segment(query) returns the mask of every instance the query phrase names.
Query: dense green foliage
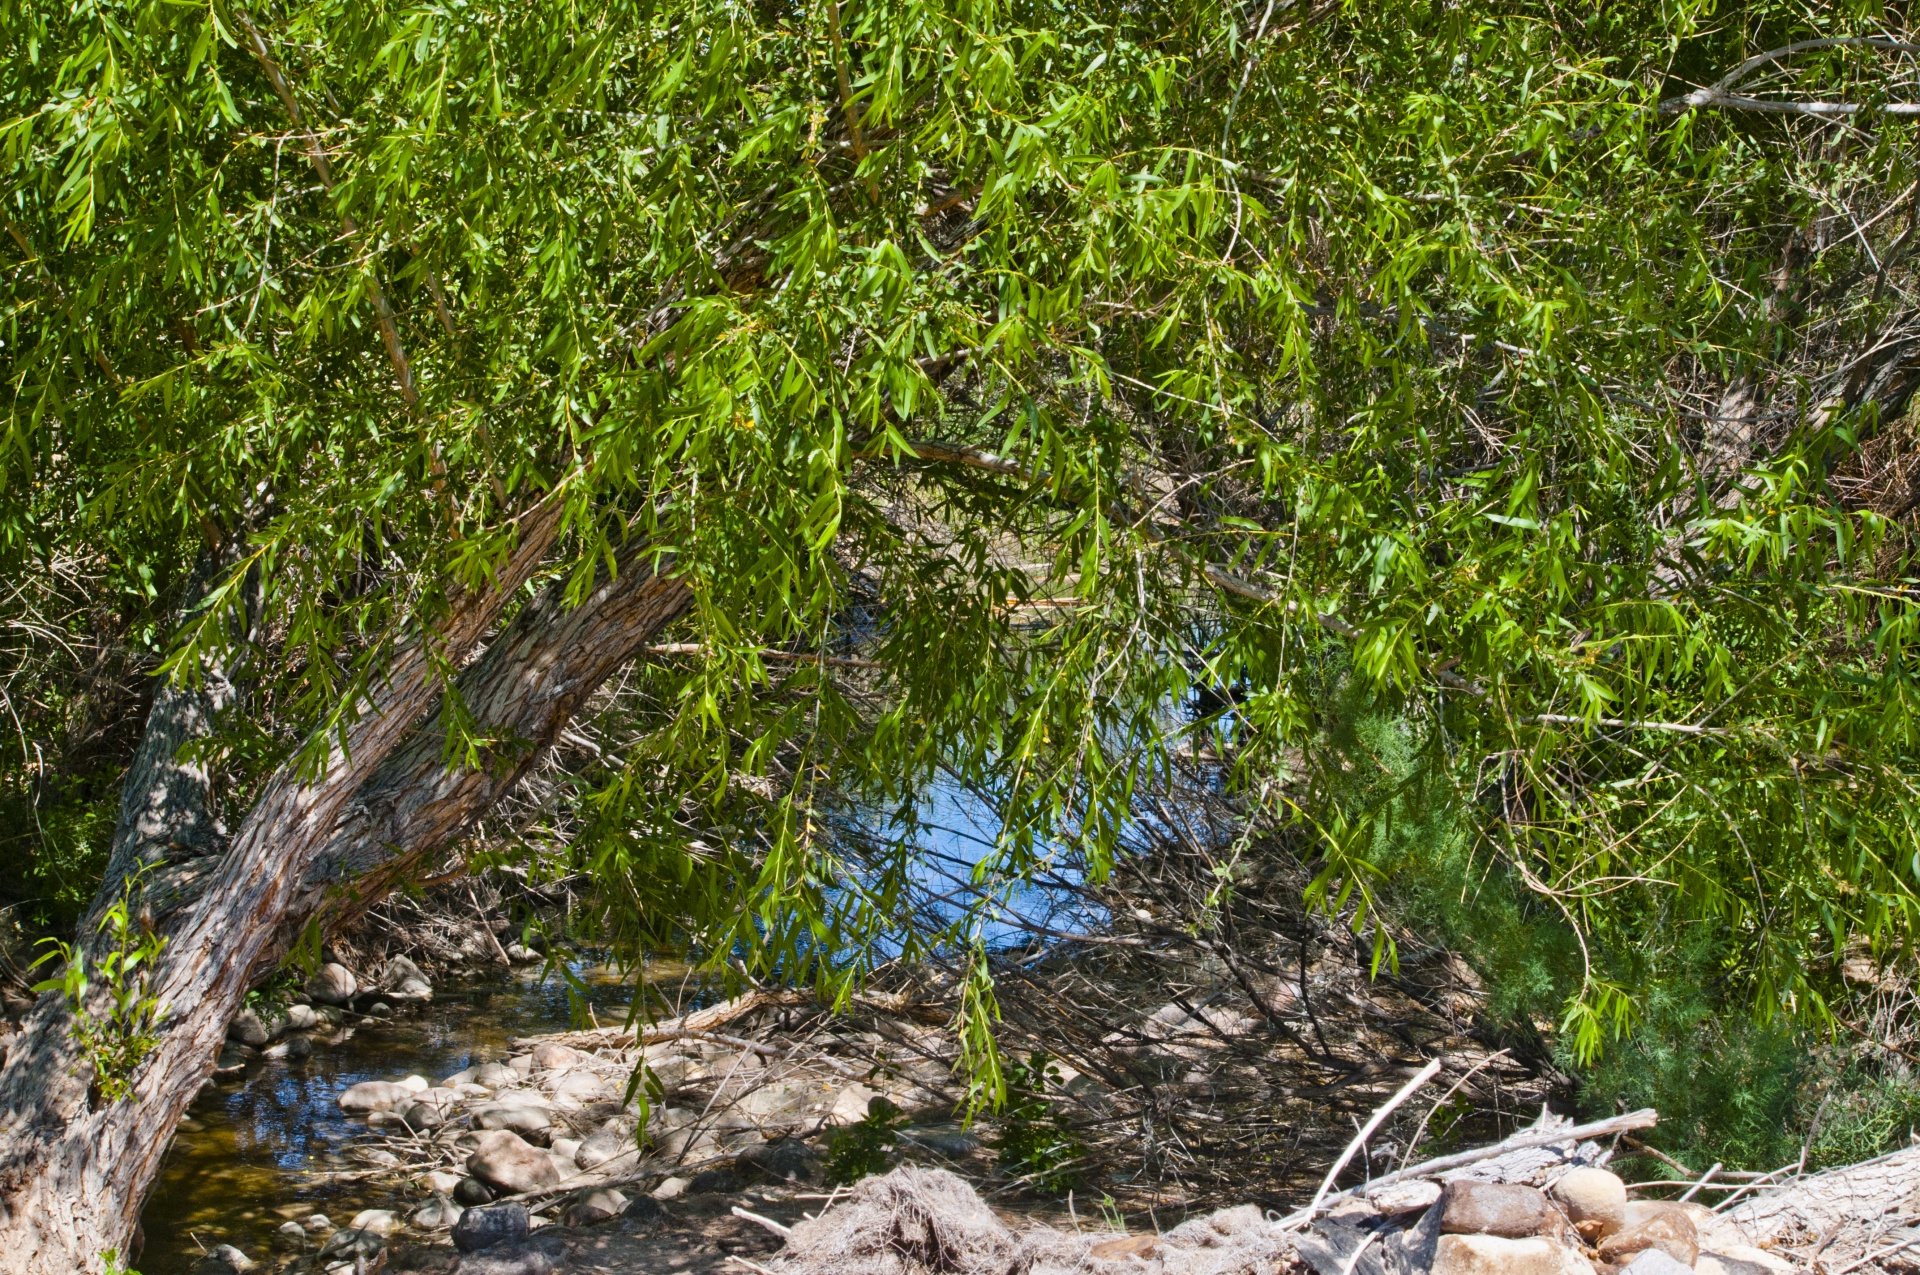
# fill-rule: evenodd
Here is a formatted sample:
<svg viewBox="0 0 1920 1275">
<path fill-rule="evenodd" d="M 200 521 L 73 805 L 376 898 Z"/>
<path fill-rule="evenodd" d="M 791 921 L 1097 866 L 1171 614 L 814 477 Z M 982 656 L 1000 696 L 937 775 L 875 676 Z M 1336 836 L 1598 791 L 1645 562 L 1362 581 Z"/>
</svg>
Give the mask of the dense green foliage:
<svg viewBox="0 0 1920 1275">
<path fill-rule="evenodd" d="M 224 741 L 235 792 L 350 719 L 388 656 L 511 545 L 515 518 L 549 491 L 570 511 L 561 572 L 581 583 L 635 537 L 696 589 L 683 652 L 641 662 L 617 702 L 622 745 L 579 773 L 584 856 L 634 939 L 675 931 L 764 971 L 854 970 L 901 926 L 918 792 L 940 773 L 989 795 L 1005 823 L 979 885 L 988 898 L 1051 855 L 1099 872 L 1138 792 L 1195 736 L 1214 735 L 1258 816 L 1312 828 L 1317 900 L 1367 929 L 1381 881 L 1457 876 L 1472 907 L 1449 922 L 1552 1009 L 1569 1055 L 1590 1060 L 1658 1003 L 1673 970 L 1711 968 L 1715 998 L 1818 1019 L 1833 992 L 1823 969 L 1850 939 L 1891 953 L 1916 929 L 1914 625 L 1901 503 L 1845 483 L 1896 430 L 1906 393 L 1878 353 L 1903 316 L 1911 123 L 1658 110 L 1657 105 L 1789 39 L 1881 31 L 1880 7 L 1646 0 L 1569 10 L 1548 3 L 1258 4 L 1011 0 L 471 2 L 0 3 L 0 150 L 8 410 L 0 436 L 0 550 L 10 577 L 80 559 L 147 585 L 123 635 L 163 628 L 193 556 L 238 535 L 248 552 L 168 648 L 184 676 L 238 641 L 252 646 L 252 707 Z M 1847 44 L 1766 68 L 1780 94 L 1873 95 L 1899 55 Z M 1391 784 L 1354 781 L 1340 740 L 1370 714 L 1403 734 Z M 457 715 L 448 758 L 472 765 L 516 745 Z M 967 984 L 977 1057 L 991 1016 L 985 978 Z"/>
</svg>

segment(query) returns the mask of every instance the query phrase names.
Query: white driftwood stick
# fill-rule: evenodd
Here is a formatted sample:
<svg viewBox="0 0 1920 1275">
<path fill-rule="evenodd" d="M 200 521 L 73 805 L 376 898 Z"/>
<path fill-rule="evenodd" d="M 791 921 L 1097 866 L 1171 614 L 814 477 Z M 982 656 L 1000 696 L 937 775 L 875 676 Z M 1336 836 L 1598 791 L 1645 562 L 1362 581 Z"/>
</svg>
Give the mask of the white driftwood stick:
<svg viewBox="0 0 1920 1275">
<path fill-rule="evenodd" d="M 1678 1202 L 1685 1202 L 1690 1200 L 1718 1174 L 1724 1166 L 1722 1162 L 1715 1162 L 1698 1181 L 1693 1184 L 1684 1194 L 1680 1196 Z"/>
<path fill-rule="evenodd" d="M 1594 1138 L 1654 1126 L 1659 1118 L 1653 1109 L 1643 1109 L 1607 1119 L 1548 1132 L 1522 1134 L 1492 1145 L 1431 1160 L 1383 1175 L 1357 1189 L 1331 1198 L 1336 1199 L 1352 1194 L 1369 1194 L 1399 1181 L 1428 1177 L 1520 1150 Z M 1284 1229 L 1296 1229 L 1311 1220 L 1317 1210 L 1311 1207 L 1297 1212 L 1276 1224 Z"/>
<path fill-rule="evenodd" d="M 791 1234 L 791 1228 L 770 1218 L 747 1210 L 735 1205 L 731 1210 L 732 1215 L 755 1223 L 784 1238 Z"/>
<path fill-rule="evenodd" d="M 1441 1059 L 1433 1059 L 1372 1114 L 1330 1169 L 1306 1210 L 1310 1216 L 1317 1211 L 1332 1189 L 1337 1177 L 1390 1113 L 1403 1103 L 1440 1071 L 1442 1064 Z"/>
</svg>

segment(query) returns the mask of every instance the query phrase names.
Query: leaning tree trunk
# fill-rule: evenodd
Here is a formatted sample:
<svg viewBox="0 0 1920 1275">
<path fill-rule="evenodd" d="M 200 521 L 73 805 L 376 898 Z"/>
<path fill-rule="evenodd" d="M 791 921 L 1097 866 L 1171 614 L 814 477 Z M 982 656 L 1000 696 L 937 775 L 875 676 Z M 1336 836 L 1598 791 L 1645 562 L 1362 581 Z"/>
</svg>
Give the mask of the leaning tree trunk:
<svg viewBox="0 0 1920 1275">
<path fill-rule="evenodd" d="M 521 523 L 521 543 L 489 589 L 461 597 L 434 637 L 438 653 L 418 644 L 398 655 L 361 716 L 318 774 L 305 776 L 291 763 L 272 775 L 193 902 L 160 919 L 166 947 L 155 965 L 148 991 L 161 1008 L 157 1045 L 131 1075 L 132 1098 L 109 1103 L 99 1094 L 89 1060 L 76 1041 L 69 1005 L 58 993 L 42 995 L 0 1073 L 0 1275 L 52 1275 L 105 1269 L 104 1252 L 125 1252 L 139 1209 L 185 1107 L 209 1075 L 226 1028 L 263 953 L 271 948 L 315 861 L 331 841 L 349 799 L 387 760 L 440 698 L 431 654 L 458 661 L 491 628 L 550 547 L 560 525 L 560 504 L 549 500 Z M 79 1011 L 97 1020 L 108 1012 L 105 990 L 95 986 Z M 83 932 L 78 946 L 86 948 L 94 936 Z"/>
<path fill-rule="evenodd" d="M 274 943 L 263 952 L 253 974 L 264 977 L 316 915 L 328 932 L 336 930 L 411 877 L 423 862 L 458 840 L 548 754 L 558 736 L 589 699 L 618 669 L 630 661 L 691 603 L 692 594 L 681 581 L 655 574 L 637 550 L 618 557 L 615 573 L 575 607 L 565 605 L 565 581 L 558 581 L 517 617 L 456 681 L 461 700 L 485 736 L 511 741 L 506 750 L 478 768 L 448 768 L 444 753 L 445 723 L 437 711 L 358 788 L 341 813 L 329 840 L 312 865 Z"/>
</svg>

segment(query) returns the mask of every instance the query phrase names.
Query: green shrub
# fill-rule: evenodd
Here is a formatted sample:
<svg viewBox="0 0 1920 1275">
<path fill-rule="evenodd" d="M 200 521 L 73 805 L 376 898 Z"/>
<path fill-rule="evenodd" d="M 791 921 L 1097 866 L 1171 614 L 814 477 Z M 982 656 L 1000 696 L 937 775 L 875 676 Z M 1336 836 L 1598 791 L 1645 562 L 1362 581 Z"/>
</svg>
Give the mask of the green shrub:
<svg viewBox="0 0 1920 1275">
<path fill-rule="evenodd" d="M 866 1117 L 842 1129 L 831 1138 L 824 1166 L 825 1177 L 829 1186 L 850 1185 L 865 1177 L 886 1171 L 890 1157 L 897 1145 L 899 1128 L 907 1118 L 904 1112 L 884 1097 L 871 1099 Z"/>
<path fill-rule="evenodd" d="M 1025 1064 L 1015 1063 L 1006 1072 L 1008 1099 L 1002 1135 L 998 1142 L 998 1163 L 1003 1172 L 1025 1181 L 1036 1191 L 1051 1194 L 1062 1193 L 1079 1183 L 1077 1166 L 1086 1149 L 1063 1122 L 1048 1090 L 1062 1084 L 1057 1065 L 1044 1053 L 1034 1053 Z"/>
</svg>

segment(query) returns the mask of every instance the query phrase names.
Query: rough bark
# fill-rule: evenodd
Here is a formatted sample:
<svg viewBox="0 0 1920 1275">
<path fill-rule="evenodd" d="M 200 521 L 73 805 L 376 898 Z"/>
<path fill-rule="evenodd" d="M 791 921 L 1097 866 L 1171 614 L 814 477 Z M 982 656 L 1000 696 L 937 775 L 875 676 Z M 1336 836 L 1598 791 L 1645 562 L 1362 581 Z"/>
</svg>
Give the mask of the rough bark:
<svg viewBox="0 0 1920 1275">
<path fill-rule="evenodd" d="M 431 666 L 436 655 L 458 661 L 493 626 L 544 556 L 559 529 L 561 508 L 549 500 L 522 520 L 519 546 L 490 588 L 459 597 L 431 640 L 440 652 L 419 643 L 397 654 L 360 717 L 317 775 L 305 776 L 290 763 L 271 776 L 224 854 L 213 858 L 199 897 L 160 920 L 167 947 L 155 965 L 150 991 L 162 1007 L 158 1045 L 132 1075 L 133 1099 L 107 1104 L 93 1090 L 91 1068 L 72 1035 L 70 1007 L 55 993 L 41 996 L 0 1073 L 0 1275 L 33 1275 L 104 1270 L 104 1251 L 125 1252 L 144 1198 L 181 1114 L 205 1080 L 259 958 L 273 942 L 312 865 L 329 841 L 348 801 L 394 752 L 441 697 Z M 97 988 L 81 1012 L 103 1013 L 104 993 Z M 114 901 L 102 896 L 95 911 Z"/>
<path fill-rule="evenodd" d="M 312 863 L 275 942 L 264 954 L 255 975 L 266 974 L 316 914 L 329 933 L 381 898 L 465 833 L 541 759 L 591 695 L 687 607 L 693 596 L 682 582 L 655 574 L 633 550 L 618 557 L 616 571 L 575 607 L 565 606 L 563 582 L 557 582 L 521 614 L 456 681 L 459 696 L 484 736 L 507 741 L 482 768 L 449 768 L 444 755 L 446 732 L 443 711 L 437 711 L 363 783 L 342 811 L 329 840 Z"/>
<path fill-rule="evenodd" d="M 239 633 L 224 662 L 203 663 L 192 678 L 163 677 L 156 686 L 142 736 L 123 782 L 116 826 L 102 883 L 81 934 L 83 941 L 93 933 L 101 912 L 138 878 L 144 894 L 156 878 L 185 866 L 208 861 L 226 850 L 230 836 L 220 817 L 211 771 L 204 757 L 195 755 L 191 746 L 212 736 L 216 720 L 242 703 L 241 663 L 246 657 L 248 633 Z M 182 615 L 191 614 L 221 577 L 236 564 L 245 547 L 244 536 L 236 534 L 201 554 L 188 584 Z M 258 606 L 249 605 L 248 627 Z"/>
<path fill-rule="evenodd" d="M 1753 1241 L 1788 1250 L 1805 1263 L 1824 1253 L 1826 1270 L 1838 1271 L 1908 1249 L 1920 1236 L 1912 1227 L 1920 1215 L 1920 1148 L 1910 1147 L 1876 1159 L 1788 1181 L 1759 1191 L 1754 1197 L 1722 1213 Z"/>
</svg>

